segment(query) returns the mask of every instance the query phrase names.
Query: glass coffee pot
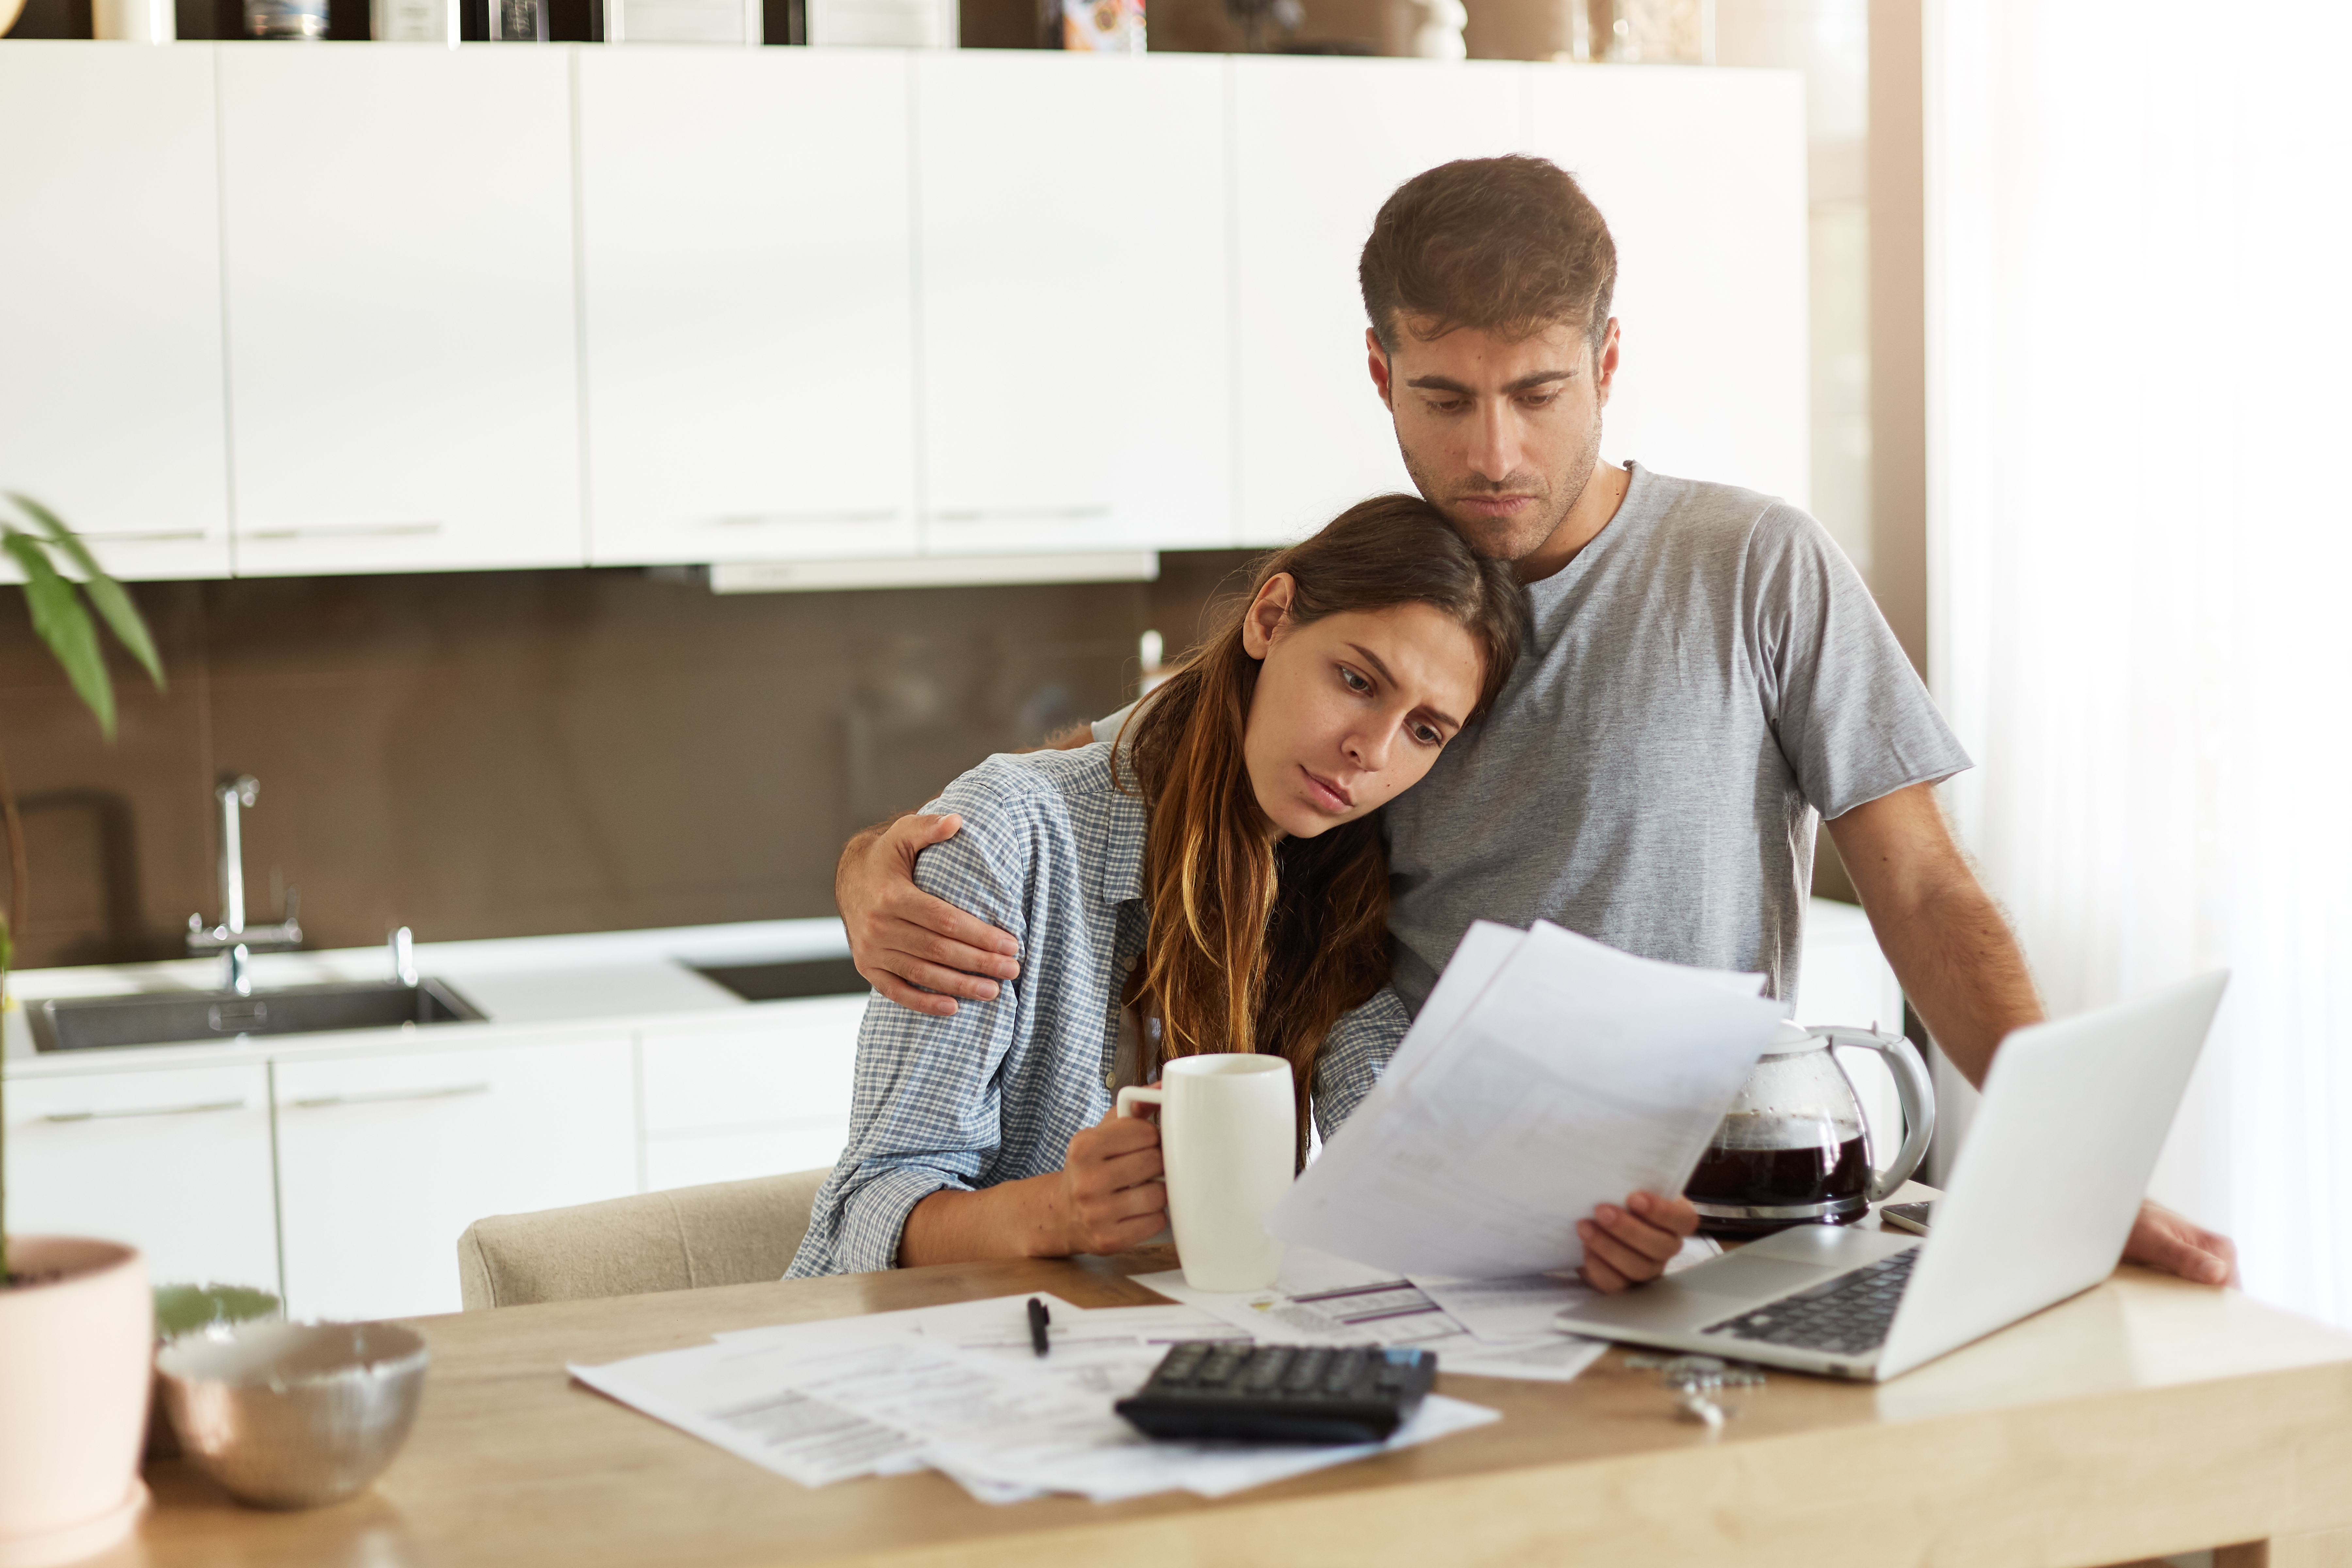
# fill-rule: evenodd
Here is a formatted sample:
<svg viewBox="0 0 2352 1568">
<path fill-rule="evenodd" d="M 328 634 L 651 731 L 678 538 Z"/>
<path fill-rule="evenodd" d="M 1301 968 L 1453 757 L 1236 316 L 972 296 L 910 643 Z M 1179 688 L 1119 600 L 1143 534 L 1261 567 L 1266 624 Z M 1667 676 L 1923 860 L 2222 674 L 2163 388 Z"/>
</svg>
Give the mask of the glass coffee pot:
<svg viewBox="0 0 2352 1568">
<path fill-rule="evenodd" d="M 1924 1155 L 1934 1128 L 1934 1098 L 1926 1065 L 1911 1042 L 1900 1036 L 1842 1027 L 1811 1028 L 1783 1021 L 1737 1097 L 1685 1188 L 1706 1230 L 1757 1234 L 1801 1224 L 1845 1224 L 1861 1217 L 1909 1178 Z M 1889 1167 L 1874 1171 L 1869 1163 L 1861 1102 L 1832 1047 L 1867 1048 L 1884 1055 L 1895 1079 L 1906 1131 L 1901 1147 Z"/>
</svg>

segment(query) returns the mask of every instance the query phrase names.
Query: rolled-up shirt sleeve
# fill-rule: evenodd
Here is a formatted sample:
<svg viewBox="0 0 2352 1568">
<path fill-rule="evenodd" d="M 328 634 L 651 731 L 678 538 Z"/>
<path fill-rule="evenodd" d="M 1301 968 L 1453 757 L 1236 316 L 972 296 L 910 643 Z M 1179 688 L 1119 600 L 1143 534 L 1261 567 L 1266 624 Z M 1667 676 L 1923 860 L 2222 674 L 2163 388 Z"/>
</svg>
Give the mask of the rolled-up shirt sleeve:
<svg viewBox="0 0 2352 1568">
<path fill-rule="evenodd" d="M 961 1001 L 953 1016 L 920 1015 L 877 994 L 869 999 L 859 1033 L 850 1134 L 843 1153 L 814 1201 L 809 1229 L 785 1278 L 886 1270 L 896 1267 L 907 1217 L 924 1198 L 941 1189 L 972 1190 L 983 1182 L 1001 1141 L 1002 1075 L 1006 1058 L 1023 1031 L 1024 977 L 1002 984 L 993 1002 Z M 925 810 L 966 814 L 959 836 L 920 852 L 914 870 L 917 886 L 1004 930 L 1027 945 L 1028 816 L 1019 799 L 962 800 L 954 788 Z"/>
<path fill-rule="evenodd" d="M 1317 1058 L 1313 1086 L 1313 1111 L 1320 1135 L 1327 1142 L 1378 1080 L 1409 1028 L 1412 1020 L 1393 989 L 1384 986 L 1370 999 L 1341 1016 L 1328 1034 Z"/>
</svg>

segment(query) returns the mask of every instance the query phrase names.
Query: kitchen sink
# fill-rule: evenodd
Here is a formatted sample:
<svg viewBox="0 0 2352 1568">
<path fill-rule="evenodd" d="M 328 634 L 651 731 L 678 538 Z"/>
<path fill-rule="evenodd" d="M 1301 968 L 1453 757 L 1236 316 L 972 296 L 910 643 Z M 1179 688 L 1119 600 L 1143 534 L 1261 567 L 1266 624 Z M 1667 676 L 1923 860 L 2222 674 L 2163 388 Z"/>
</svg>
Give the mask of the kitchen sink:
<svg viewBox="0 0 2352 1568">
<path fill-rule="evenodd" d="M 479 1021 L 485 1015 L 443 981 L 426 977 L 413 984 L 392 981 L 329 984 L 262 990 L 243 996 L 228 991 L 158 993 L 42 1001 L 27 1009 L 37 1050 L 47 1051 L 215 1041 L 228 1038 Z"/>
<path fill-rule="evenodd" d="M 865 995 L 871 987 L 847 956 L 822 959 L 734 965 L 694 966 L 698 973 L 749 1002 L 842 995 Z"/>
</svg>

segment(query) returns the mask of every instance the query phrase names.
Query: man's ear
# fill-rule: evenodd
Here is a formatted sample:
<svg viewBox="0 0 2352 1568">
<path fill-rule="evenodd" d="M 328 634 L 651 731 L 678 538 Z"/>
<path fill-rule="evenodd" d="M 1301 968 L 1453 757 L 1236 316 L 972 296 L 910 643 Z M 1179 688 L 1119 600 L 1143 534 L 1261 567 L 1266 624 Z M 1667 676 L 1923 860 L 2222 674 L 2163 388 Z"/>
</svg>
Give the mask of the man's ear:
<svg viewBox="0 0 2352 1568">
<path fill-rule="evenodd" d="M 1380 341 L 1376 332 L 1368 328 L 1365 336 L 1369 358 L 1369 369 L 1371 380 L 1383 404 L 1393 413 L 1391 383 L 1391 369 L 1388 356 Z"/>
<path fill-rule="evenodd" d="M 1245 652 L 1253 658 L 1263 660 L 1267 656 L 1276 634 L 1288 616 L 1295 596 L 1295 579 L 1286 572 L 1271 576 L 1258 592 L 1244 616 L 1242 631 Z"/>
<path fill-rule="evenodd" d="M 1613 376 L 1619 365 L 1621 339 L 1619 319 L 1612 317 L 1608 321 L 1604 339 L 1596 356 L 1595 372 L 1595 386 L 1596 406 L 1605 407 L 1613 384 Z"/>
</svg>

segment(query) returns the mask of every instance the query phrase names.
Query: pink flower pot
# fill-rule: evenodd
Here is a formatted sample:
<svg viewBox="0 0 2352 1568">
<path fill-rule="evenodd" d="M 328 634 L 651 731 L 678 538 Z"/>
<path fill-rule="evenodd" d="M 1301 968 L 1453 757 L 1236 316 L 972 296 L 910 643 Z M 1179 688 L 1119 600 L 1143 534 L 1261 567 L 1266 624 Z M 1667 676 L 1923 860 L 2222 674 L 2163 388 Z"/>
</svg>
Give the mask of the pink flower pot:
<svg viewBox="0 0 2352 1568">
<path fill-rule="evenodd" d="M 0 1289 L 0 1568 L 41 1568 L 97 1553 L 130 1534 L 146 1496 L 137 1474 L 151 1384 L 152 1304 L 142 1258 L 134 1249 L 109 1242 L 72 1237 L 10 1237 L 6 1258 L 11 1272 L 37 1282 Z"/>
</svg>

